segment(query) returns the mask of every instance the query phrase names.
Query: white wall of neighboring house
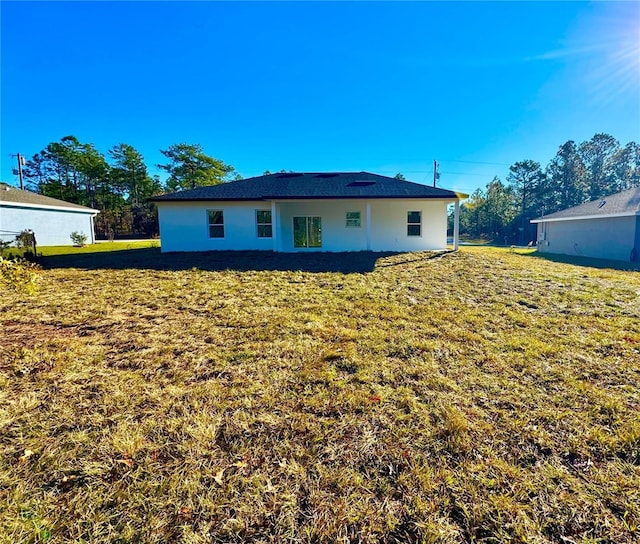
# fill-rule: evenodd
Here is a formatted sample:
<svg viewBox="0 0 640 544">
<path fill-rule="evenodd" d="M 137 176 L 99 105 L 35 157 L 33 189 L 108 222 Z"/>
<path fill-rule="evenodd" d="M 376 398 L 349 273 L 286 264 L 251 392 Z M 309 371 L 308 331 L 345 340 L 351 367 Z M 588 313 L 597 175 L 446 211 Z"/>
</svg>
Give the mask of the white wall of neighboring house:
<svg viewBox="0 0 640 544">
<path fill-rule="evenodd" d="M 594 218 L 588 219 L 540 222 L 537 227 L 538 249 L 541 253 L 550 253 L 606 259 L 629 261 L 631 252 L 636 242 L 636 216 Z"/>
<path fill-rule="evenodd" d="M 162 251 L 254 250 L 299 251 L 358 251 L 367 249 L 367 202 L 369 202 L 371 214 L 370 249 L 374 251 L 408 251 L 446 249 L 447 202 L 430 200 L 334 200 L 280 201 L 274 204 L 277 218 L 273 217 L 274 238 L 257 238 L 256 210 L 272 210 L 271 202 L 158 202 L 158 208 Z M 293 240 L 293 219 L 297 216 L 312 216 L 322 218 L 322 248 L 295 248 Z M 224 238 L 209 238 L 207 210 L 224 210 Z M 420 211 L 422 217 L 421 236 L 407 236 L 407 215 L 408 211 Z M 361 227 L 347 227 L 346 212 L 360 212 Z"/>
<path fill-rule="evenodd" d="M 77 231 L 86 235 L 88 244 L 94 242 L 93 218 L 94 214 L 70 209 L 66 210 L 58 209 L 46 209 L 0 203 L 0 233 L 4 242 L 16 237 L 10 236 L 4 232 L 20 232 L 28 229 L 33 230 L 38 246 L 72 245 L 70 234 Z"/>
</svg>

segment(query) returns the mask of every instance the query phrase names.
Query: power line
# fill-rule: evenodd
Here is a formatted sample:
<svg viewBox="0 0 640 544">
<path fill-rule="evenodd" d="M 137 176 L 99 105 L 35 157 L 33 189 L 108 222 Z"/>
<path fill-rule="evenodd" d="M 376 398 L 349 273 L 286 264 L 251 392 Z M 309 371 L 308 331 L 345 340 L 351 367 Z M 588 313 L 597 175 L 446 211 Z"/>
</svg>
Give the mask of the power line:
<svg viewBox="0 0 640 544">
<path fill-rule="evenodd" d="M 488 165 L 507 166 L 511 166 L 511 164 L 504 163 L 490 162 L 476 161 L 456 160 L 450 159 L 452 160 L 442 160 L 442 162 L 454 162 L 458 163 L 479 164 Z"/>
<path fill-rule="evenodd" d="M 441 174 L 455 175 L 474 176 L 485 177 L 493 175 L 493 174 L 464 173 L 459 172 L 438 172 Z M 413 173 L 418 174 L 425 174 L 425 180 L 427 175 L 433 174 L 433 169 L 429 170 L 402 170 L 401 174 L 402 173 L 411 174 Z M 386 171 L 379 171 L 381 172 L 392 173 L 391 169 Z"/>
<path fill-rule="evenodd" d="M 473 176 L 486 177 L 492 175 L 490 174 L 485 174 L 471 173 L 451 172 L 440 172 L 443 174 L 456 175 Z"/>
</svg>

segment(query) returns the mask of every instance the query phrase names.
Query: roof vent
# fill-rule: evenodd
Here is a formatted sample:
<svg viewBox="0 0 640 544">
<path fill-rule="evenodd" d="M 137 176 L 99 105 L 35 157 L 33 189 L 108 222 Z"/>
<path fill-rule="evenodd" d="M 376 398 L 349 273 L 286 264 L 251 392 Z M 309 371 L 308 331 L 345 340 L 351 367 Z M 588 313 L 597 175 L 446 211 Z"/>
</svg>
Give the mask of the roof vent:
<svg viewBox="0 0 640 544">
<path fill-rule="evenodd" d="M 314 177 L 321 178 L 330 178 L 339 176 L 339 174 L 337 173 L 322 173 L 318 174 Z"/>
<path fill-rule="evenodd" d="M 377 182 L 374 181 L 355 181 L 350 183 L 346 186 L 351 187 L 365 187 L 373 185 Z"/>
<path fill-rule="evenodd" d="M 278 174 L 277 178 L 287 178 L 300 177 L 304 175 L 301 173 L 295 173 L 292 172 L 288 173 L 284 173 Z"/>
<path fill-rule="evenodd" d="M 606 203 L 606 200 L 602 199 L 604 200 L 601 200 L 598 206 L 599 209 L 603 207 Z"/>
</svg>

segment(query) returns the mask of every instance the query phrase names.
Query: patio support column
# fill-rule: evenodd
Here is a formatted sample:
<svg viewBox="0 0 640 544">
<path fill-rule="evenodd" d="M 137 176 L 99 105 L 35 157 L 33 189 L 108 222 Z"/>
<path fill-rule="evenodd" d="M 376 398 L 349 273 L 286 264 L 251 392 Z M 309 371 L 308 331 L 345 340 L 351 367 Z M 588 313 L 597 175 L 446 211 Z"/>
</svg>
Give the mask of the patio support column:
<svg viewBox="0 0 640 544">
<path fill-rule="evenodd" d="M 460 209 L 459 200 L 456 200 L 454 207 L 454 217 L 453 240 L 453 250 L 456 251 L 459 249 L 459 219 Z"/>
<path fill-rule="evenodd" d="M 366 219 L 366 247 L 367 251 L 371 251 L 371 203 L 367 201 L 366 206 L 366 211 L 365 215 Z"/>
<path fill-rule="evenodd" d="M 272 229 L 272 237 L 273 251 L 280 251 L 279 234 L 279 219 L 277 211 L 277 205 L 275 201 L 271 201 Z"/>
</svg>

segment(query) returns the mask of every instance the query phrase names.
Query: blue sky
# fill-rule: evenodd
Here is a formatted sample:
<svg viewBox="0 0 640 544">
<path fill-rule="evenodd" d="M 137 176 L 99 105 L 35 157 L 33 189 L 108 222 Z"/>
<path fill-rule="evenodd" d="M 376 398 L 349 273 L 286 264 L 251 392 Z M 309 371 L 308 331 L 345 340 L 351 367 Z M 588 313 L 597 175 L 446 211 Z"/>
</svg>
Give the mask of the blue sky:
<svg viewBox="0 0 640 544">
<path fill-rule="evenodd" d="M 391 176 L 400 171 L 411 181 L 430 183 L 434 158 L 440 162 L 441 186 L 467 192 L 484 186 L 496 175 L 504 179 L 512 162 L 531 158 L 545 165 L 566 140 L 586 141 L 597 132 L 607 132 L 623 143 L 640 140 L 640 4 L 636 2 L 443 2 L 371 3 L 235 2 L 0 2 L 1 46 L 1 179 L 15 184 L 13 152 L 30 156 L 69 133 L 105 152 L 121 141 L 136 146 L 151 167 L 164 159 L 158 151 L 178 142 L 199 143 L 207 153 L 234 166 L 245 178 L 267 170 L 326 171 L 370 171 Z"/>
</svg>

